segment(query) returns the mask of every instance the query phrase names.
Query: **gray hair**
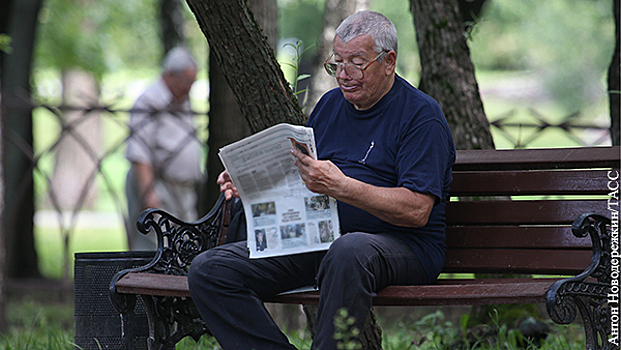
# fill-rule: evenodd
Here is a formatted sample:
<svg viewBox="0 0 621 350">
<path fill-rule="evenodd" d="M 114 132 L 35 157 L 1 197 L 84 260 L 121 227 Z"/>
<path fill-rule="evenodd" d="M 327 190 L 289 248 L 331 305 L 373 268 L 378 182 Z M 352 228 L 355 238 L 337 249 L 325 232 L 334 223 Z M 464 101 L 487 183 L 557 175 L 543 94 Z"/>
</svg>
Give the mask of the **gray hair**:
<svg viewBox="0 0 621 350">
<path fill-rule="evenodd" d="M 336 34 L 344 44 L 353 38 L 366 34 L 371 36 L 375 43 L 375 50 L 378 54 L 383 51 L 393 51 L 397 54 L 398 42 L 397 32 L 393 23 L 385 16 L 377 12 L 371 11 L 359 11 L 346 18 L 339 26 L 336 30 Z"/>
<path fill-rule="evenodd" d="M 187 69 L 197 69 L 197 65 L 195 61 L 189 52 L 189 51 L 182 47 L 175 47 L 168 52 L 164 58 L 162 66 L 163 73 L 178 73 L 183 71 Z"/>
</svg>

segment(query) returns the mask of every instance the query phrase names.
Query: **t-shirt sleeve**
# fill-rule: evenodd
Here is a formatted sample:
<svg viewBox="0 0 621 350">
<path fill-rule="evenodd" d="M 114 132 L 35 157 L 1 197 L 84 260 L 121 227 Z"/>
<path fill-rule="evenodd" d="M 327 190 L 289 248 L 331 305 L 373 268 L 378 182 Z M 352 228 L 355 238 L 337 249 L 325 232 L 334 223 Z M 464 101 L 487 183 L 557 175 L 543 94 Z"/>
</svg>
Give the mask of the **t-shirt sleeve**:
<svg viewBox="0 0 621 350">
<path fill-rule="evenodd" d="M 419 125 L 412 127 L 409 132 L 405 133 L 397 154 L 397 160 L 398 186 L 407 188 L 416 192 L 434 195 L 437 203 L 446 196 L 445 189 L 447 184 L 445 182 L 447 171 L 450 166 L 452 153 L 451 146 L 450 135 L 445 124 L 436 119 L 431 119 Z"/>
</svg>

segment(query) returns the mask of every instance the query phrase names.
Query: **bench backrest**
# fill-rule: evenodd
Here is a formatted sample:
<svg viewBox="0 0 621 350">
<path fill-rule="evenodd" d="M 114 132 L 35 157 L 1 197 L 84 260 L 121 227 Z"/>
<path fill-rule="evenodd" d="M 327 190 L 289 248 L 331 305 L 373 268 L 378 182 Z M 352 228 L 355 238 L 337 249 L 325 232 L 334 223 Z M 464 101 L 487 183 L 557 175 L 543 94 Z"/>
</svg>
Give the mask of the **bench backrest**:
<svg viewBox="0 0 621 350">
<path fill-rule="evenodd" d="M 610 216 L 607 208 L 609 171 L 619 168 L 619 147 L 491 151 L 458 151 L 450 194 L 452 199 L 447 205 L 447 252 L 444 273 L 516 273 L 575 274 L 583 271 L 588 264 L 592 254 L 590 238 L 575 238 L 570 227 L 577 216 L 588 211 Z M 179 275 L 186 275 L 193 258 L 202 251 L 224 243 L 229 223 L 229 203 L 221 196 L 210 212 L 195 223 L 185 223 L 158 209 L 148 209 L 138 218 L 138 227 L 141 232 L 156 234 L 160 245 L 152 262 L 140 269 L 146 271 Z M 543 196 L 536 200 L 531 196 Z"/>
<path fill-rule="evenodd" d="M 618 177 L 619 161 L 619 147 L 523 150 L 458 151 L 450 192 L 451 200 L 447 206 L 447 253 L 444 272 L 449 273 L 477 272 L 482 273 L 515 273 L 576 274 L 583 271 L 589 264 L 592 253 L 590 238 L 577 238 L 572 234 L 571 224 L 581 214 L 589 211 L 610 217 L 607 204 L 609 198 L 609 176 Z"/>
</svg>

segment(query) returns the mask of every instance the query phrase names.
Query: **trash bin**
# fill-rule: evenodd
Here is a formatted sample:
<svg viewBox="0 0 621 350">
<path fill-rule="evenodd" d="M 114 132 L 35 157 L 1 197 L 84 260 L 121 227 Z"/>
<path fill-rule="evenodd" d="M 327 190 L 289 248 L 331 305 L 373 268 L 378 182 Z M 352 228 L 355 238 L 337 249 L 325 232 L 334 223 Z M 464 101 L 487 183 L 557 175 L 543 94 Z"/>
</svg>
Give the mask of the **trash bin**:
<svg viewBox="0 0 621 350">
<path fill-rule="evenodd" d="M 133 313 L 125 316 L 122 320 L 120 314 L 113 308 L 109 298 L 108 288 L 114 274 L 123 269 L 136 267 L 144 265 L 151 261 L 156 252 L 105 252 L 101 253 L 75 253 L 74 300 L 75 338 L 76 350 L 103 350 L 107 349 L 120 350 L 147 350 L 148 322 L 144 305 L 139 296 Z M 120 336 L 125 334 L 125 340 Z"/>
</svg>

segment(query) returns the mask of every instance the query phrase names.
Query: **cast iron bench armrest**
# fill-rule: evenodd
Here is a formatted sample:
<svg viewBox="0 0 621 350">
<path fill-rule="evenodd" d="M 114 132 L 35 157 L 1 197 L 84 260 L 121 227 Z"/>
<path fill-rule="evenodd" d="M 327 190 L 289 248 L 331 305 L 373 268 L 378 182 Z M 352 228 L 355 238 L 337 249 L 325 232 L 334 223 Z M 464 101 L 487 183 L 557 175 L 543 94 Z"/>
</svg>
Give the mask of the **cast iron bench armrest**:
<svg viewBox="0 0 621 350">
<path fill-rule="evenodd" d="M 606 308 L 592 308 L 586 305 L 590 297 L 606 296 L 610 293 L 611 279 L 611 235 L 605 225 L 610 225 L 611 220 L 605 216 L 594 213 L 584 213 L 574 220 L 572 227 L 572 233 L 577 237 L 581 238 L 589 236 L 592 244 L 593 254 L 589 266 L 579 275 L 557 281 L 550 287 L 546 294 L 546 308 L 551 319 L 558 324 L 570 324 L 575 320 L 578 309 L 590 315 L 582 315 L 583 318 L 600 319 L 605 319 L 611 316 L 606 314 Z M 605 340 L 606 334 L 604 329 L 597 330 Z"/>
<path fill-rule="evenodd" d="M 222 194 L 209 213 L 198 220 L 190 223 L 182 221 L 167 212 L 157 209 L 148 209 L 142 212 L 137 221 L 138 230 L 144 234 L 155 233 L 157 238 L 157 251 L 151 262 L 143 266 L 119 271 L 112 279 L 109 289 L 110 299 L 114 308 L 121 313 L 128 313 L 133 311 L 136 299 L 134 294 L 118 293 L 117 284 L 126 274 L 137 272 L 146 272 L 158 274 L 165 276 L 170 275 L 187 276 L 189 267 L 193 259 L 201 252 L 223 243 L 227 232 L 229 220 L 229 203 Z"/>
</svg>

